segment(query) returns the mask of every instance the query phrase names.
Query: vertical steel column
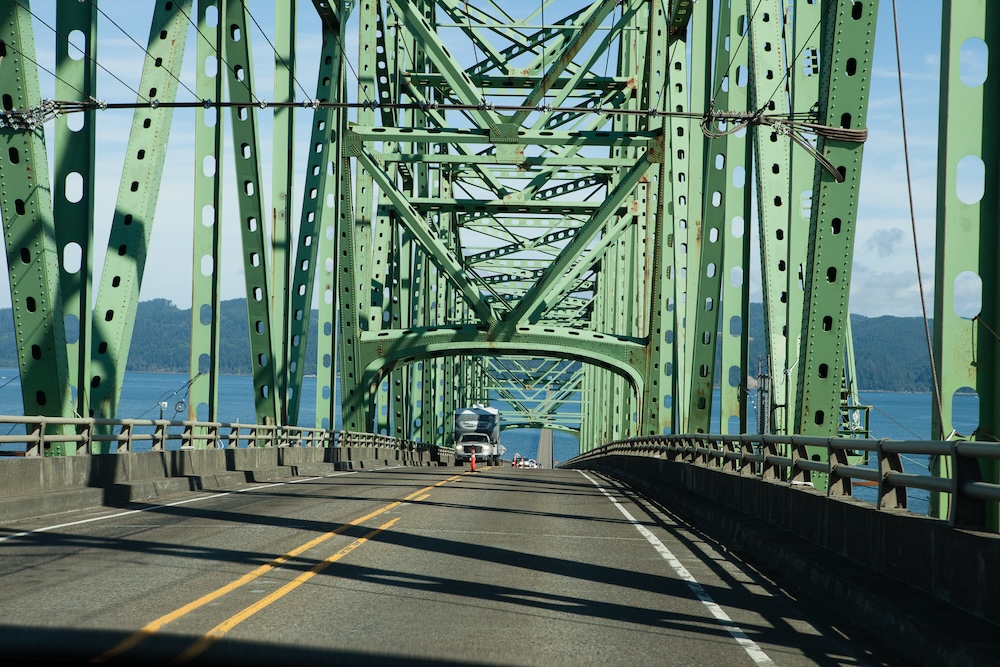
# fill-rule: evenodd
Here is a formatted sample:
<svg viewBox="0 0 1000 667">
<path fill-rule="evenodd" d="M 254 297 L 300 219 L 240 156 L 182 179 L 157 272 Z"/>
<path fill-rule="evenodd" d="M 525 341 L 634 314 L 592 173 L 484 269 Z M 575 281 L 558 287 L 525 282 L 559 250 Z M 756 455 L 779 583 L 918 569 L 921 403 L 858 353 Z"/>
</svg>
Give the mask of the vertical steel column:
<svg viewBox="0 0 1000 667">
<path fill-rule="evenodd" d="M 150 241 L 173 112 L 168 108 L 159 108 L 159 102 L 175 102 L 180 83 L 173 72 L 180 72 L 190 21 L 192 0 L 182 0 L 171 3 L 157 3 L 153 12 L 137 103 L 149 105 L 135 110 L 115 212 L 95 307 L 94 346 L 92 351 L 91 416 L 112 417 L 116 415 L 130 347 L 143 274 Z M 102 443 L 98 448 L 105 451 L 111 443 Z"/>
<path fill-rule="evenodd" d="M 290 265 L 292 225 L 292 207 L 291 203 L 293 176 L 294 108 L 278 106 L 273 110 L 272 203 L 271 234 L 271 328 L 274 347 L 274 387 L 279 423 L 289 424 L 289 396 L 291 372 L 287 365 L 290 354 L 290 323 L 289 302 L 291 295 L 288 290 L 292 269 Z M 296 16 L 297 0 L 275 0 L 275 37 L 274 102 L 289 103 L 295 99 L 294 81 L 296 64 L 294 53 L 296 37 Z"/>
<path fill-rule="evenodd" d="M 68 416 L 73 414 L 68 381 L 68 365 L 60 289 L 59 256 L 54 225 L 43 130 L 40 124 L 29 127 L 12 127 L 8 123 L 0 131 L 0 210 L 2 214 L 24 410 L 26 415 Z M 5 3 L 6 10 L 0 17 L 0 101 L 3 112 L 36 108 L 41 102 L 36 68 L 33 62 L 36 58 L 30 11 L 27 3 Z M 71 445 L 59 450 L 50 448 L 45 454 L 73 454 L 77 450 Z"/>
<path fill-rule="evenodd" d="M 90 374 L 93 280 L 93 248 L 96 111 L 90 110 L 70 116 L 61 116 L 55 119 L 55 186 L 52 193 L 57 245 L 58 249 L 64 322 L 66 328 L 69 383 L 78 416 L 88 414 L 90 397 L 87 385 Z M 97 3 L 64 3 L 56 6 L 56 99 L 84 102 L 87 97 L 97 97 Z M 68 37 L 73 32 L 83 36 L 82 52 L 71 46 Z"/>
<path fill-rule="evenodd" d="M 765 331 L 768 353 L 768 370 L 772 378 L 775 413 L 771 421 L 776 434 L 791 433 L 792 414 L 785 411 L 790 394 L 786 372 L 794 361 L 788 358 L 788 337 L 795 334 L 789 330 L 788 296 L 790 279 L 788 266 L 789 256 L 788 199 L 791 142 L 769 125 L 756 125 L 754 129 L 754 138 L 762 279 L 764 296 Z M 763 113 L 784 115 L 788 109 L 783 74 L 786 70 L 783 35 L 784 23 L 780 0 L 763 0 L 755 4 L 755 14 L 751 18 L 751 107 Z"/>
<path fill-rule="evenodd" d="M 700 231 L 700 253 L 698 289 L 694 299 L 692 373 L 693 388 L 689 410 L 688 432 L 713 432 L 711 422 L 717 351 L 719 347 L 720 303 L 724 276 L 724 258 L 728 229 L 727 219 L 742 202 L 738 198 L 739 191 L 733 182 L 736 168 L 745 169 L 746 161 L 739 154 L 739 144 L 747 144 L 733 134 L 710 138 L 705 169 L 703 203 L 704 216 Z M 730 91 L 736 87 L 736 73 L 729 75 L 734 62 L 730 59 L 730 50 L 734 56 L 737 48 L 737 35 L 731 32 L 731 8 L 727 2 L 720 7 L 716 45 L 714 85 L 710 96 L 712 109 L 729 110 L 738 96 L 730 97 Z M 719 122 L 707 121 L 707 129 L 720 133 Z M 737 153 L 730 162 L 729 151 L 730 147 Z M 722 386 L 728 384 L 728 377 L 722 377 Z M 723 417 L 721 427 L 727 426 Z"/>
<path fill-rule="evenodd" d="M 751 198 L 750 176 L 751 158 L 750 131 L 741 134 L 735 132 L 726 136 L 725 167 L 730 176 L 725 189 L 722 233 L 725 237 L 722 264 L 722 328 L 720 340 L 722 365 L 720 405 L 721 433 L 747 433 L 747 389 L 749 341 L 749 290 Z M 728 30 L 727 68 L 724 77 L 727 83 L 725 93 L 727 100 L 725 107 L 736 111 L 749 111 L 749 32 L 750 0 L 734 0 L 729 7 L 723 5 L 720 15 L 720 33 Z M 726 49 L 726 42 L 720 38 L 721 48 Z M 716 87 L 721 86 L 722 79 L 717 78 Z"/>
<path fill-rule="evenodd" d="M 795 147 L 789 154 L 787 215 L 788 219 L 787 325 L 789 334 L 786 340 L 786 356 L 789 365 L 783 377 L 787 392 L 785 413 L 791 420 L 797 413 L 796 390 L 801 367 L 796 361 L 801 358 L 803 338 L 799 333 L 802 327 L 805 294 L 804 288 L 809 242 L 808 232 L 811 215 L 816 164 L 814 157 Z M 819 70 L 821 30 L 815 29 L 822 23 L 824 16 L 821 5 L 798 0 L 792 5 L 791 24 L 786 27 L 786 34 L 791 36 L 787 57 L 789 111 L 794 117 L 808 113 L 818 105 L 820 82 Z M 821 448 L 809 448 L 809 456 L 821 456 Z M 784 98 L 784 87 L 779 94 Z"/>
<path fill-rule="evenodd" d="M 1000 244 L 996 221 L 1000 215 L 1000 195 L 995 187 L 1000 171 L 1000 136 L 994 110 L 1000 97 L 1000 15 L 994 2 L 946 0 L 943 5 L 938 171 L 934 330 L 934 359 L 939 374 L 940 394 L 933 397 L 932 439 L 965 439 L 995 441 L 1000 429 L 1000 367 L 997 334 L 1000 330 L 1000 278 L 996 260 Z M 977 516 L 945 494 L 931 494 L 931 515 L 965 525 L 978 524 L 997 531 L 999 518 L 993 513 Z M 971 433 L 959 433 L 954 422 L 954 403 L 957 392 L 974 389 L 979 399 L 978 427 Z M 931 470 L 934 475 L 953 478 L 970 472 L 952 470 L 948 457 L 933 457 Z M 975 69 L 963 69 L 980 50 L 989 51 L 983 77 L 976 76 Z M 981 286 L 980 304 L 962 303 L 960 289 Z M 997 463 L 981 465 L 982 479 L 996 483 L 1000 478 Z"/>
<path fill-rule="evenodd" d="M 859 133 L 865 130 L 872 69 L 872 56 L 878 6 L 878 0 L 859 1 L 824 6 L 824 54 L 831 54 L 823 60 L 819 123 L 831 129 L 820 132 L 817 150 L 840 175 L 836 178 L 824 169 L 818 168 L 813 190 L 816 202 L 812 210 L 805 281 L 806 307 L 801 330 L 803 349 L 798 361 L 801 373 L 798 388 L 799 412 L 795 425 L 796 432 L 806 435 L 837 435 L 844 370 L 844 348 L 849 315 L 848 308 L 863 143 L 837 130 Z"/>
<path fill-rule="evenodd" d="M 331 161 L 334 167 L 333 202 L 325 207 L 320 252 L 323 257 L 332 258 L 323 262 L 323 276 L 331 281 L 326 286 L 329 295 L 320 300 L 317 381 L 317 388 L 323 387 L 323 392 L 317 394 L 317 419 L 322 418 L 333 428 L 336 424 L 335 414 L 338 409 L 341 415 L 341 428 L 348 430 L 348 422 L 344 412 L 345 374 L 354 370 L 352 356 L 356 354 L 357 342 L 355 338 L 347 338 L 345 334 L 353 334 L 358 320 L 353 315 L 357 308 L 357 302 L 351 297 L 356 294 L 352 278 L 354 256 L 351 229 L 354 220 L 352 165 L 346 151 L 344 139 L 348 123 L 346 109 L 337 109 L 334 118 L 331 140 L 333 154 Z M 344 73 L 344 60 L 332 59 L 341 77 Z M 339 89 L 346 98 L 346 84 Z M 338 387 L 340 396 L 338 402 L 336 396 Z M 343 40 L 343 22 L 340 28 Z"/>
<path fill-rule="evenodd" d="M 288 423 L 297 425 L 302 401 L 302 382 L 308 338 L 317 333 L 317 397 L 316 425 L 333 429 L 334 417 L 333 398 L 335 384 L 334 367 L 335 291 L 333 287 L 338 259 L 335 252 L 336 222 L 342 204 L 339 196 L 342 165 L 337 149 L 340 133 L 337 127 L 338 111 L 330 107 L 316 107 L 312 113 L 312 129 L 307 162 L 290 298 L 288 377 Z M 321 104 L 335 99 L 336 92 L 344 89 L 344 69 L 339 36 L 340 18 L 332 13 L 324 16 L 323 40 L 314 101 Z M 315 328 L 311 323 L 311 312 L 317 279 L 320 285 L 319 316 Z"/>
<path fill-rule="evenodd" d="M 640 434 L 659 435 L 670 432 L 676 423 L 672 416 L 675 394 L 673 365 L 674 327 L 673 302 L 675 278 L 673 256 L 674 237 L 672 191 L 668 169 L 676 155 L 670 143 L 671 136 L 665 136 L 663 142 L 665 153 L 657 168 L 649 170 L 649 229 L 647 234 L 652 240 L 647 248 L 650 286 L 645 305 L 649 313 L 645 334 L 648 338 L 646 350 L 645 394 L 641 402 Z M 648 108 L 673 111 L 667 89 L 673 73 L 670 69 L 675 51 L 684 49 L 679 39 L 671 44 L 667 37 L 668 20 L 663 3 L 652 3 L 649 14 L 647 50 L 645 59 L 648 103 Z M 649 129 L 669 132 L 672 126 L 655 116 L 649 120 Z M 591 383 L 593 374 L 588 370 L 584 385 Z M 587 446 L 581 431 L 581 446 Z"/>
<path fill-rule="evenodd" d="M 244 268 L 255 407 L 258 423 L 271 424 L 279 422 L 276 382 L 278 366 L 275 362 L 275 332 L 272 326 L 269 274 L 267 264 L 270 259 L 265 236 L 263 193 L 259 152 L 260 148 L 257 111 L 258 100 L 253 90 L 252 60 L 246 8 L 242 3 L 226 2 L 225 7 L 225 59 L 228 66 L 227 84 L 231 100 L 240 105 L 232 107 L 232 126 L 241 227 Z"/>
<path fill-rule="evenodd" d="M 690 155 L 689 121 L 681 117 L 672 117 L 667 123 L 671 155 L 670 164 L 671 220 L 673 224 L 673 325 L 673 418 L 676 430 L 686 431 L 688 427 L 688 407 L 690 403 L 691 373 L 688 364 L 688 347 L 689 343 L 687 313 L 688 286 L 691 272 L 698 269 L 691 265 L 690 247 L 695 238 L 690 227 L 689 215 Z M 690 112 L 688 89 L 689 78 L 686 48 L 673 48 L 671 54 L 667 98 L 669 107 L 674 113 Z"/>
<path fill-rule="evenodd" d="M 219 421 L 218 406 L 219 363 L 221 315 L 221 257 L 222 253 L 221 204 L 223 114 L 218 106 L 195 109 L 195 135 L 191 339 L 189 374 L 193 381 L 189 389 L 188 419 L 211 421 Z M 197 27 L 201 38 L 196 40 L 196 93 L 201 100 L 223 101 L 223 87 L 221 54 L 223 49 L 223 19 L 222 0 L 198 0 Z"/>
<path fill-rule="evenodd" d="M 373 262 L 377 257 L 384 262 L 384 254 L 376 254 L 373 243 L 374 186 L 373 179 L 366 169 L 360 167 L 355 170 L 354 187 L 354 220 L 348 231 L 353 237 L 352 261 L 349 266 L 351 285 L 355 290 L 350 299 L 351 310 L 343 307 L 341 321 L 342 341 L 345 349 L 341 380 L 344 429 L 351 431 L 367 431 L 376 415 L 369 415 L 366 398 L 368 390 L 364 385 L 363 373 L 368 360 L 361 358 L 358 342 L 363 332 L 372 330 L 372 323 L 377 324 L 376 329 L 380 328 L 381 309 L 376 314 L 372 304 L 373 297 L 381 298 L 381 286 L 376 289 L 373 285 Z M 377 88 L 375 60 L 378 7 L 375 2 L 363 3 L 359 11 L 359 45 L 358 100 L 364 102 L 375 101 Z M 357 111 L 357 122 L 370 124 L 374 118 L 374 110 L 369 108 Z M 347 321 L 345 316 L 353 311 L 353 321 Z"/>
<path fill-rule="evenodd" d="M 689 432 L 697 430 L 691 423 L 698 417 L 692 410 L 705 411 L 711 417 L 713 377 L 701 375 L 710 371 L 709 364 L 697 363 L 709 350 L 714 355 L 715 329 L 711 331 L 707 343 L 697 327 L 698 314 L 706 307 L 705 301 L 699 301 L 702 278 L 709 269 L 703 258 L 706 243 L 717 243 L 706 238 L 705 217 L 706 205 L 704 201 L 708 139 L 698 129 L 697 121 L 689 118 L 686 122 L 688 135 L 687 198 L 687 215 L 688 224 L 686 261 L 685 300 L 683 305 L 685 353 L 683 366 L 687 372 L 685 403 L 680 406 L 686 412 L 685 431 Z M 688 40 L 690 47 L 690 62 L 688 68 L 690 78 L 688 107 L 694 114 L 703 114 L 709 107 L 712 91 L 711 69 L 714 25 L 714 0 L 703 0 L 692 6 L 688 29 Z M 697 390 L 709 384 L 707 396 L 696 396 Z M 710 305 L 712 309 L 716 307 L 718 299 L 714 298 Z M 718 263 L 714 268 L 717 276 Z"/>
</svg>

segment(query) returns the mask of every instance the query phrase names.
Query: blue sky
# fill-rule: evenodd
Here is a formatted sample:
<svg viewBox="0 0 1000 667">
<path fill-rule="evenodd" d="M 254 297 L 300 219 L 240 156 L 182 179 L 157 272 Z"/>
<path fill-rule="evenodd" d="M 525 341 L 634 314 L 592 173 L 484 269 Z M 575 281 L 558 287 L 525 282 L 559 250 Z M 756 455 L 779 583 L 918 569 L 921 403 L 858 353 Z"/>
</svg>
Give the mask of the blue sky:
<svg viewBox="0 0 1000 667">
<path fill-rule="evenodd" d="M 850 311 L 864 315 L 920 315 L 912 236 L 907 199 L 893 34 L 891 0 L 882 0 L 876 42 L 875 71 L 869 110 L 869 139 L 865 148 Z M 933 283 L 933 259 L 941 0 L 899 0 L 904 82 L 920 254 L 928 297 Z M 193 132 L 193 111 L 175 113 L 160 197 L 141 299 L 166 298 L 182 308 L 190 307 Z M 98 116 L 98 168 L 95 243 L 96 271 L 100 271 L 109 233 L 131 117 L 130 111 L 105 111 Z M 107 20 L 101 20 L 98 59 L 102 66 L 135 88 L 138 82 L 144 53 Z M 310 3 L 300 3 L 297 81 L 310 93 L 314 90 L 319 47 L 316 20 Z M 223 299 L 244 296 L 239 235 L 234 216 L 236 201 L 224 203 L 226 255 L 223 259 Z M 147 3 L 113 0 L 100 3 L 100 7 L 139 42 L 146 43 L 150 10 Z M 256 27 L 251 27 L 257 95 L 271 100 L 274 55 Z M 54 34 L 37 20 L 34 33 L 39 62 L 54 71 Z M 135 101 L 135 94 L 101 70 L 98 97 L 109 102 Z M 260 114 L 264 160 L 263 169 L 265 201 L 270 201 L 269 114 Z M 274 3 L 251 0 L 247 6 L 266 31 L 274 25 Z M 193 90 L 195 37 L 191 32 L 181 79 Z M 31 10 L 54 27 L 54 2 L 35 0 Z M 43 98 L 53 96 L 54 81 L 51 75 L 40 71 Z M 308 140 L 308 117 L 299 113 L 298 141 Z M 10 307 L 9 290 L 0 288 L 0 307 Z M 759 274 L 751 274 L 755 300 L 760 300 Z M 348 51 L 356 55 L 356 43 L 348 42 Z M 231 162 L 222 167 L 231 178 Z M 186 100 L 191 96 L 183 90 L 179 99 Z M 301 188 L 302 174 L 298 174 L 298 192 Z M 0 257 L 0 270 L 7 271 Z"/>
</svg>

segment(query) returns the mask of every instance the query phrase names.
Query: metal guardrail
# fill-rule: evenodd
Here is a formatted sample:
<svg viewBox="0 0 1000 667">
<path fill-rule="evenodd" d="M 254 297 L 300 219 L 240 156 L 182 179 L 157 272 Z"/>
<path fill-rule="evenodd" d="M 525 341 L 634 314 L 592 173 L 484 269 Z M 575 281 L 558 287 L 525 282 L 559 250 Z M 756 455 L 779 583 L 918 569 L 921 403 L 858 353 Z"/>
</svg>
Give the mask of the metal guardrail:
<svg viewBox="0 0 1000 667">
<path fill-rule="evenodd" d="M 137 451 L 159 451 L 179 449 L 220 449 L 244 447 L 383 447 L 422 452 L 436 446 L 379 434 L 347 432 L 305 427 L 215 422 L 129 419 L 63 418 L 37 416 L 0 416 L 0 425 L 24 426 L 24 433 L 0 435 L 0 445 L 5 446 L 0 455 L 41 456 L 51 453 L 55 445 L 71 445 L 80 455 L 102 451 L 110 453 L 127 453 Z M 11 449 L 11 445 L 23 445 L 23 449 Z"/>
<path fill-rule="evenodd" d="M 919 489 L 948 495 L 951 501 L 949 521 L 953 525 L 982 527 L 986 525 L 987 509 L 997 512 L 1000 501 L 1000 484 L 984 480 L 980 460 L 1000 461 L 1000 444 L 964 441 L 924 441 L 872 440 L 800 436 L 687 434 L 643 437 L 612 442 L 567 461 L 565 465 L 611 455 L 645 456 L 730 471 L 742 475 L 803 485 L 813 472 L 829 475 L 827 495 L 831 497 L 851 496 L 852 480 L 868 481 L 877 487 L 877 509 L 906 509 L 908 489 Z M 947 458 L 944 469 L 951 471 L 949 478 L 903 472 L 901 455 L 927 455 Z M 848 454 L 859 450 L 875 456 L 873 468 L 848 464 Z M 806 447 L 825 448 L 827 455 L 826 460 L 812 460 L 806 453 Z"/>
</svg>

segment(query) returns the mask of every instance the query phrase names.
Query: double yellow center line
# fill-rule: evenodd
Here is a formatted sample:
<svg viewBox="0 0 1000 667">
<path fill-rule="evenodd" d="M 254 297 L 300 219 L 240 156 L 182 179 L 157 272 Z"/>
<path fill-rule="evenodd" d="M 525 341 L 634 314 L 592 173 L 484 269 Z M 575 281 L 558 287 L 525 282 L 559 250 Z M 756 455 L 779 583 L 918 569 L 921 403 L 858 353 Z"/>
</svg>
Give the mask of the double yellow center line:
<svg viewBox="0 0 1000 667">
<path fill-rule="evenodd" d="M 422 500 L 435 488 L 460 478 L 459 474 L 432 485 L 423 488 L 311 540 L 257 568 L 245 575 L 149 623 L 91 662 L 102 663 L 115 658 L 137 646 L 166 625 L 210 603 L 279 567 L 296 556 L 348 530 L 413 500 Z M 202 653 L 238 624 L 260 611 L 301 585 L 333 563 L 339 560 L 376 535 L 388 529 L 401 518 L 397 517 L 372 530 L 269 595 L 237 613 L 213 628 L 177 657 L 174 662 L 185 662 Z"/>
</svg>

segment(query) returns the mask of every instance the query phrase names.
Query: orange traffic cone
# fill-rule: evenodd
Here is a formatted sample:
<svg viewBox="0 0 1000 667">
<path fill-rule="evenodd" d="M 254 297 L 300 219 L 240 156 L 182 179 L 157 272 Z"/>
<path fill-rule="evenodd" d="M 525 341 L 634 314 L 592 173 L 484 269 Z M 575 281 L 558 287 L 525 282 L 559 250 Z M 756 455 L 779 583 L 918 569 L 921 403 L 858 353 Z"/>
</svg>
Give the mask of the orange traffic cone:
<svg viewBox="0 0 1000 667">
<path fill-rule="evenodd" d="M 471 467 L 471 472 L 476 472 L 476 456 L 474 450 L 471 455 L 470 461 Z"/>
</svg>

